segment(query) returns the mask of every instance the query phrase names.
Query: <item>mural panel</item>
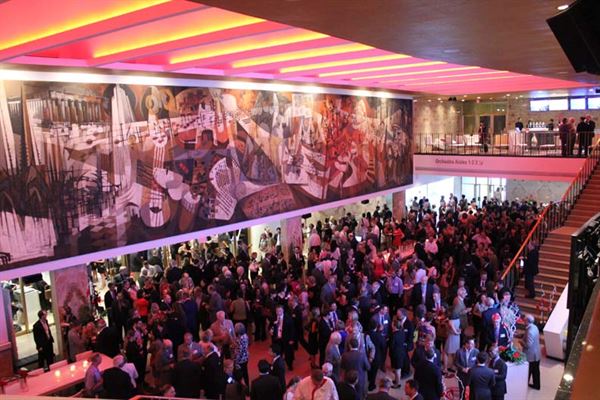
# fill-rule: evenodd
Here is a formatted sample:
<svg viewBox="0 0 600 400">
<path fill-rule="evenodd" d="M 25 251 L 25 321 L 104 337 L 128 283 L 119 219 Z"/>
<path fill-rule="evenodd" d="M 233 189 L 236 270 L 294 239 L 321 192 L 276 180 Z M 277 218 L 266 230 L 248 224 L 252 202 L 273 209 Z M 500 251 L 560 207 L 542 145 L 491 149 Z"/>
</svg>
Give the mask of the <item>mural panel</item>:
<svg viewBox="0 0 600 400">
<path fill-rule="evenodd" d="M 408 100 L 326 94 L 311 94 L 250 90 L 129 85 L 0 81 L 0 263 L 3 268 L 69 257 L 266 216 L 412 183 L 412 102 Z"/>
</svg>

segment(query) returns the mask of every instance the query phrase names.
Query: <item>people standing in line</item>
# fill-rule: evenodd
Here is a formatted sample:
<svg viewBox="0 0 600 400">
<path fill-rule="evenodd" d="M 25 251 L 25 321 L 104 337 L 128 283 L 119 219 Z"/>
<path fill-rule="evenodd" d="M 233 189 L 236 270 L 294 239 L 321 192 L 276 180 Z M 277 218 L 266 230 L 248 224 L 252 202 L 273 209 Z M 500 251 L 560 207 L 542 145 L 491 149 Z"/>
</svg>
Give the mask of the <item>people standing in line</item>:
<svg viewBox="0 0 600 400">
<path fill-rule="evenodd" d="M 540 371 L 539 367 L 541 356 L 539 330 L 535 323 L 534 317 L 529 313 L 525 318 L 526 325 L 524 338 L 522 340 L 522 347 L 529 365 L 528 380 L 533 380 L 528 386 L 534 389 L 540 390 Z"/>
<path fill-rule="evenodd" d="M 488 361 L 488 355 L 484 352 L 482 352 L 477 355 L 476 366 L 468 371 L 468 384 L 470 391 L 469 400 L 491 400 L 492 396 L 492 391 L 495 385 L 495 376 L 493 371 L 486 365 Z"/>
<path fill-rule="evenodd" d="M 48 371 L 50 365 L 54 362 L 54 354 L 53 347 L 54 339 L 47 320 L 47 311 L 41 309 L 38 313 L 38 321 L 35 322 L 33 326 L 33 334 L 34 340 L 38 354 L 38 364 L 39 368 L 43 368 Z"/>
</svg>

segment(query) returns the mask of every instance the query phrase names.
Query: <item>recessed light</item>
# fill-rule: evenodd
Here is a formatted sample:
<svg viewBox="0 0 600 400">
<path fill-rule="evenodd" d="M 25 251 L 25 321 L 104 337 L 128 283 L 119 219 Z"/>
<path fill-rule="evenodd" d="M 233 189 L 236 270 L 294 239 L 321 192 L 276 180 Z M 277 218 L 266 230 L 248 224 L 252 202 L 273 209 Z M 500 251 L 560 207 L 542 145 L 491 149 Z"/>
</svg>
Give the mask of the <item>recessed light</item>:
<svg viewBox="0 0 600 400">
<path fill-rule="evenodd" d="M 462 96 L 466 98 L 467 96 L 468 95 L 464 95 Z"/>
<path fill-rule="evenodd" d="M 465 99 L 460 100 L 463 102 L 465 102 Z"/>
<path fill-rule="evenodd" d="M 433 100 L 429 99 L 428 98 L 428 102 L 431 102 Z"/>
<path fill-rule="evenodd" d="M 568 4 L 564 4 L 559 6 L 556 8 L 560 11 L 566 10 L 569 6 Z"/>
<path fill-rule="evenodd" d="M 477 96 L 477 99 L 481 99 L 481 97 L 479 96 Z"/>
<path fill-rule="evenodd" d="M 506 97 L 510 97 L 512 95 L 510 94 L 506 94 Z"/>
<path fill-rule="evenodd" d="M 458 53 L 461 51 L 458 49 L 446 49 L 442 51 L 444 52 L 443 53 L 449 54 Z"/>
<path fill-rule="evenodd" d="M 441 98 L 438 98 L 436 99 L 441 101 Z"/>
</svg>

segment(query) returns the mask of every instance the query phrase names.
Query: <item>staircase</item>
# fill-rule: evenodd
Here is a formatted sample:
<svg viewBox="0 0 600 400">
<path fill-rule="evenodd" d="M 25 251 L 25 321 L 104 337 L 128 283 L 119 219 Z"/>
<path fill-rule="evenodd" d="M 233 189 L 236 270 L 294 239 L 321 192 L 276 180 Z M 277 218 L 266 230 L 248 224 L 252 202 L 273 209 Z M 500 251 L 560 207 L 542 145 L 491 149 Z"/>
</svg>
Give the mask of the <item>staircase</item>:
<svg viewBox="0 0 600 400">
<path fill-rule="evenodd" d="M 537 321 L 541 318 L 538 308 L 539 298 L 545 291 L 545 298 L 547 302 L 553 289 L 556 286 L 556 293 L 554 297 L 554 305 L 567 284 L 569 275 L 571 235 L 596 214 L 600 211 L 600 168 L 596 167 L 582 190 L 566 220 L 563 227 L 552 230 L 545 239 L 540 247 L 539 272 L 535 279 L 536 299 L 526 299 L 527 292 L 524 287 L 524 280 L 517 286 L 515 292 L 520 309 L 526 313 L 530 313 L 535 316 Z M 549 317 L 546 312 L 545 318 Z"/>
</svg>

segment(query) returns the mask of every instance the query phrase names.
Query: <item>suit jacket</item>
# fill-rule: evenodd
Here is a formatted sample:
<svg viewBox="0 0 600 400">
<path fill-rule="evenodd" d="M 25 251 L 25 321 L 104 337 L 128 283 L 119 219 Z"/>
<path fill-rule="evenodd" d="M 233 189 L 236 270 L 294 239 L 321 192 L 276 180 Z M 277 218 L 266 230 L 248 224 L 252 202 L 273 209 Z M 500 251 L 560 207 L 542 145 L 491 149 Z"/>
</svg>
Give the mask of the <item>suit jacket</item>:
<svg viewBox="0 0 600 400">
<path fill-rule="evenodd" d="M 523 351 L 525 352 L 528 362 L 540 361 L 541 357 L 540 343 L 539 338 L 539 330 L 535 324 L 529 324 L 525 330 L 525 335 L 523 341 Z"/>
<path fill-rule="evenodd" d="M 356 388 L 345 382 L 341 382 L 336 385 L 338 394 L 339 400 L 360 400 L 361 398 Z"/>
<path fill-rule="evenodd" d="M 424 400 L 423 396 L 419 393 L 417 393 L 417 395 L 411 400 Z"/>
<path fill-rule="evenodd" d="M 344 372 L 352 370 L 357 370 L 358 374 L 358 380 L 356 388 L 361 397 L 366 393 L 367 372 L 371 367 L 371 366 L 366 356 L 365 352 L 357 350 L 351 350 L 343 353 L 341 363 L 341 367 Z"/>
<path fill-rule="evenodd" d="M 220 395 L 224 394 L 225 389 L 223 375 L 224 375 L 222 362 L 220 356 L 217 352 L 211 352 L 204 360 L 201 367 L 201 381 L 204 385 L 205 397 L 212 399 L 217 399 Z"/>
<path fill-rule="evenodd" d="M 252 400 L 281 400 L 283 395 L 278 379 L 276 377 L 269 375 L 261 375 L 251 383 L 250 398 Z"/>
<path fill-rule="evenodd" d="M 385 338 L 388 338 L 391 330 L 391 322 L 390 318 L 388 314 L 383 315 L 383 324 L 381 324 L 381 318 L 379 313 L 374 313 L 376 314 L 372 316 L 371 321 L 373 321 L 377 323 L 382 325 L 383 329 L 382 333 Z"/>
<path fill-rule="evenodd" d="M 33 324 L 33 332 L 34 340 L 37 350 L 41 348 L 46 351 L 47 351 L 53 348 L 52 344 L 53 344 L 54 340 L 51 331 L 50 327 L 48 325 L 48 336 L 43 326 L 41 321 L 39 320 Z"/>
<path fill-rule="evenodd" d="M 290 341 L 295 341 L 296 339 L 294 321 L 287 313 L 285 313 L 282 320 L 282 326 L 281 338 L 277 338 L 279 327 L 278 325 L 279 323 L 277 319 L 273 322 L 272 327 L 273 331 L 272 338 L 275 341 L 279 341 L 284 346 L 288 346 Z"/>
<path fill-rule="evenodd" d="M 495 385 L 494 371 L 487 367 L 478 365 L 470 370 L 469 373 L 470 400 L 492 400 L 492 390 Z"/>
<path fill-rule="evenodd" d="M 439 400 L 443 393 L 442 375 L 439 367 L 432 363 L 426 360 L 421 360 L 415 368 L 414 378 L 419 384 L 419 388 L 424 400 Z"/>
<path fill-rule="evenodd" d="M 277 378 L 280 384 L 282 391 L 285 392 L 286 386 L 286 381 L 285 377 L 286 369 L 286 365 L 283 357 L 279 356 L 273 362 L 271 369 L 271 375 Z"/>
<path fill-rule="evenodd" d="M 129 374 L 117 367 L 113 367 L 104 371 L 103 376 L 103 385 L 105 392 L 103 397 L 111 399 L 128 399 L 132 397 L 134 393 L 134 389 Z"/>
<path fill-rule="evenodd" d="M 96 339 L 95 350 L 100 353 L 104 354 L 112 358 L 120 353 L 119 344 L 119 335 L 114 327 L 106 327 L 97 335 Z"/>
<path fill-rule="evenodd" d="M 492 391 L 492 394 L 499 397 L 507 393 L 506 381 L 507 373 L 507 366 L 505 362 L 499 356 L 497 359 L 490 362 L 490 368 L 494 371 L 495 379 L 495 385 Z"/>
<path fill-rule="evenodd" d="M 457 374 L 459 378 L 464 383 L 462 384 L 468 385 L 468 375 L 463 372 L 461 368 L 472 368 L 476 366 L 476 360 L 479 350 L 475 348 L 472 349 L 468 358 L 467 357 L 467 353 L 464 347 L 461 347 L 455 354 L 454 364 L 456 368 Z"/>
<path fill-rule="evenodd" d="M 370 331 L 368 334 L 375 348 L 375 357 L 371 363 L 373 368 L 375 365 L 378 369 L 385 364 L 387 353 L 387 346 L 386 341 L 384 337 L 381 332 L 377 331 Z"/>
<path fill-rule="evenodd" d="M 407 318 L 404 322 L 402 326 L 404 331 L 405 345 L 406 352 L 414 350 L 414 331 L 415 329 L 413 323 Z"/>
<path fill-rule="evenodd" d="M 201 369 L 198 363 L 194 362 L 189 359 L 185 359 L 178 362 L 175 366 L 173 374 L 173 385 L 176 391 L 178 397 L 195 398 L 200 398 L 201 382 L 198 378 L 201 373 Z"/>
<path fill-rule="evenodd" d="M 370 394 L 365 398 L 368 400 L 395 400 L 396 398 L 383 391 L 378 391 L 378 392 Z"/>
<path fill-rule="evenodd" d="M 413 353 L 411 360 L 411 364 L 414 368 L 421 361 L 426 359 L 424 346 L 417 346 L 417 347 Z M 435 355 L 433 362 L 433 363 L 441 369 L 442 365 L 441 354 L 439 350 L 438 349 L 434 349 Z"/>
<path fill-rule="evenodd" d="M 423 285 L 419 283 L 414 286 L 411 295 L 411 303 L 413 307 L 415 307 L 422 303 L 422 287 Z M 433 285 L 427 283 L 426 288 L 425 301 L 425 305 L 428 310 L 432 309 L 434 305 L 433 294 Z"/>
</svg>

